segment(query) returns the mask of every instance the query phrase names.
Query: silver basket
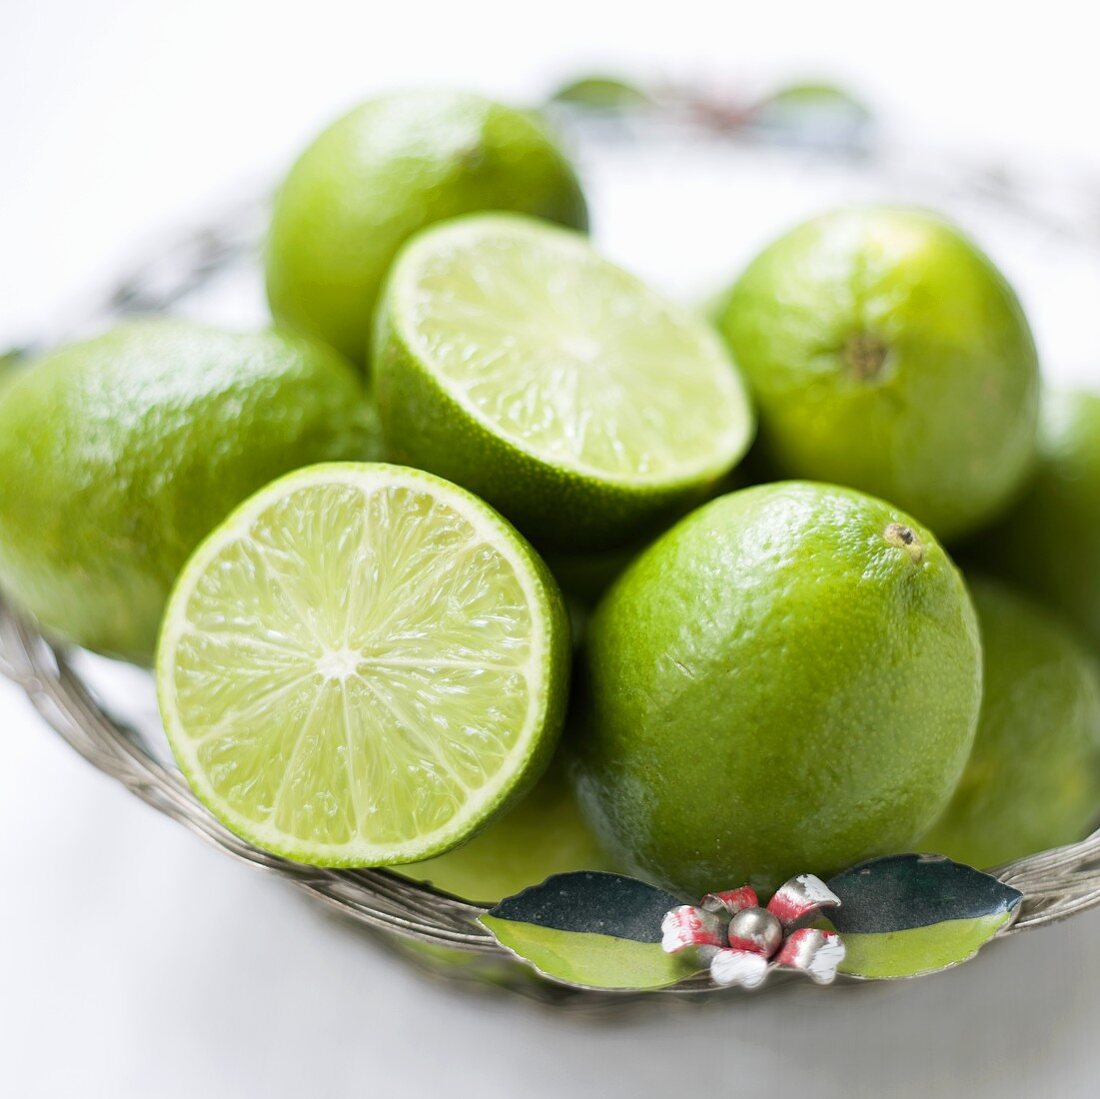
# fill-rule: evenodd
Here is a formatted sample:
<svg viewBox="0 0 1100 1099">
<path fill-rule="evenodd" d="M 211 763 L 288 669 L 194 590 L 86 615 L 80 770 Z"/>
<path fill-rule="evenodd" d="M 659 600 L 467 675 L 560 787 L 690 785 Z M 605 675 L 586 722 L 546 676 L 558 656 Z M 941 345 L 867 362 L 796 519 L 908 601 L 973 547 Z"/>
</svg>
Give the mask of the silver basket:
<svg viewBox="0 0 1100 1099">
<path fill-rule="evenodd" d="M 1038 177 L 1000 165 L 977 164 L 936 151 L 893 145 L 860 129 L 780 128 L 752 124 L 743 113 L 683 94 L 652 110 L 612 116 L 566 110 L 558 120 L 573 145 L 584 174 L 595 178 L 595 220 L 617 184 L 652 174 L 661 186 L 669 164 L 710 177 L 717 171 L 743 182 L 755 173 L 763 190 L 777 174 L 789 188 L 803 187 L 814 207 L 842 197 L 885 196 L 949 208 L 969 224 L 993 222 L 1019 246 L 1017 261 L 1064 269 L 1067 253 L 1094 272 L 1100 259 L 1100 181 L 1070 171 Z M 54 646 L 0 598 L 0 671 L 24 691 L 43 720 L 84 758 L 149 805 L 236 859 L 281 877 L 332 912 L 373 933 L 392 948 L 409 941 L 466 953 L 474 965 L 436 966 L 415 951 L 400 951 L 424 968 L 481 988 L 506 989 L 545 1003 L 587 1009 L 617 1008 L 640 995 L 592 992 L 555 985 L 523 970 L 477 921 L 485 908 L 382 869 L 338 870 L 299 865 L 259 850 L 226 829 L 195 797 L 165 751 L 162 731 L 152 722 L 133 721 L 106 702 L 81 653 Z M 246 323 L 262 322 L 257 262 L 268 203 L 251 201 L 159 248 L 100 299 L 25 350 L 37 350 L 135 312 L 175 312 Z M 1016 934 L 1100 905 L 1100 834 L 1099 830 L 1084 841 L 1013 862 L 991 872 L 1024 895 L 1017 917 L 1001 934 Z M 708 977 L 694 977 L 662 991 L 664 997 L 699 1001 L 717 990 Z M 661 276 L 655 258 L 631 255 L 631 238 L 623 235 L 619 257 L 682 293 L 691 289 Z M 1100 350 L 1068 344 L 1059 350 L 1069 368 L 1100 365 Z"/>
</svg>

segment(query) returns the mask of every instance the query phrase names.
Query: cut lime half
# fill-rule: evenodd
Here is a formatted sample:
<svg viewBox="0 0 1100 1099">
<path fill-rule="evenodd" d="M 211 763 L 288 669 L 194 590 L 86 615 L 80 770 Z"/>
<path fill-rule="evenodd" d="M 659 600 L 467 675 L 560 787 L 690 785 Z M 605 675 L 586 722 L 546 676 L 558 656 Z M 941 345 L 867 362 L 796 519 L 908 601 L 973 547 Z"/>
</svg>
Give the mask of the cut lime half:
<svg viewBox="0 0 1100 1099">
<path fill-rule="evenodd" d="M 541 561 L 519 535 L 489 507 L 468 493 L 425 472 L 379 464 L 333 464 L 310 467 L 276 481 L 251 498 L 202 544 L 183 571 L 171 598 L 161 633 L 157 669 L 161 713 L 175 757 L 199 798 L 233 831 L 266 850 L 309 864 L 340 866 L 386 865 L 428 858 L 462 842 L 531 783 L 549 760 L 564 710 L 569 660 L 568 628 L 560 595 Z"/>
<path fill-rule="evenodd" d="M 580 235 L 516 215 L 482 215 L 454 220 L 423 232 L 406 246 L 393 268 L 378 319 L 375 354 L 377 387 L 387 439 L 396 453 L 478 492 L 539 540 L 574 546 L 623 542 L 662 510 L 712 485 L 738 461 L 752 437 L 753 417 L 739 375 L 716 336 L 702 320 L 670 303 L 601 256 Z"/>
</svg>

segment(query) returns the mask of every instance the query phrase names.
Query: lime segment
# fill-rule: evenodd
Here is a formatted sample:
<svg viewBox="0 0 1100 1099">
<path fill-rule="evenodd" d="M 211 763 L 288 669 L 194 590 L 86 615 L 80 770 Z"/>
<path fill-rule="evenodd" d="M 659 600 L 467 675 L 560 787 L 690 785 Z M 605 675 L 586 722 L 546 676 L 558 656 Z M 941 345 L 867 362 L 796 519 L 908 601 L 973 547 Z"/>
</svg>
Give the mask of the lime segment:
<svg viewBox="0 0 1100 1099">
<path fill-rule="evenodd" d="M 206 540 L 185 569 L 170 602 L 158 652 L 158 687 L 165 726 L 176 758 L 200 798 L 234 831 L 268 850 L 305 862 L 323 865 L 380 865 L 426 858 L 460 843 L 539 774 L 560 728 L 568 654 L 568 633 L 560 597 L 534 552 L 497 514 L 464 491 L 428 474 L 386 465 L 340 464 L 313 467 L 283 478 L 255 495 Z"/>
<path fill-rule="evenodd" d="M 711 485 L 736 463 L 752 438 L 753 418 L 738 373 L 710 328 L 602 258 L 580 235 L 513 215 L 484 215 L 456 220 L 424 232 L 408 245 L 397 261 L 381 311 L 375 361 L 384 426 L 395 451 L 483 495 L 533 535 L 559 544 L 564 530 L 586 543 L 623 541 L 641 519 Z"/>
<path fill-rule="evenodd" d="M 540 458 L 599 476 L 632 479 L 690 474 L 715 462 L 715 448 L 742 427 L 728 409 L 738 384 L 727 362 L 708 343 L 697 326 L 681 324 L 665 301 L 643 290 L 633 277 L 604 261 L 578 236 L 536 228 L 518 229 L 519 221 L 482 220 L 432 235 L 418 264 L 415 252 L 408 266 L 416 271 L 408 304 L 419 350 L 474 412 Z"/>
</svg>

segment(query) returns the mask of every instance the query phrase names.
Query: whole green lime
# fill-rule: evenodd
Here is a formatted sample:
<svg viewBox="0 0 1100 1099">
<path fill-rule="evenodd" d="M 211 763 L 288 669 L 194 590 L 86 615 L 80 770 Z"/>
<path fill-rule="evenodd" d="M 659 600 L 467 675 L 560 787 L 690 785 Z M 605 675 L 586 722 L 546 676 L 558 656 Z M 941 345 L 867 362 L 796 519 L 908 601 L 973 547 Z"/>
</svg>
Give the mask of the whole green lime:
<svg viewBox="0 0 1100 1099">
<path fill-rule="evenodd" d="M 981 578 L 970 583 L 979 621 L 984 657 L 984 695 L 974 747 L 960 783 L 946 811 L 923 841 L 924 848 L 982 869 L 1080 839 L 1100 817 L 1100 687 L 1093 658 L 1061 620 L 1006 587 Z"/>
<path fill-rule="evenodd" d="M 405 92 L 369 100 L 330 126 L 300 155 L 278 193 L 273 213 L 266 261 L 268 297 L 274 316 L 323 339 L 357 362 L 367 355 L 371 317 L 382 280 L 398 248 L 415 231 L 434 222 L 470 212 L 496 210 L 523 212 L 582 229 L 588 225 L 585 200 L 571 165 L 536 116 L 471 94 L 448 92 Z"/>
<path fill-rule="evenodd" d="M 177 573 L 200 540 L 241 501 L 276 476 L 300 465 L 326 460 L 377 457 L 378 442 L 361 381 L 351 366 L 332 351 L 297 336 L 274 333 L 232 333 L 178 320 L 158 319 L 131 322 L 96 338 L 56 350 L 20 374 L 3 390 L 0 414 L 0 587 L 53 634 L 86 647 L 147 664 L 151 661 L 164 602 Z"/>
<path fill-rule="evenodd" d="M 718 308 L 717 322 L 757 398 L 762 454 L 781 474 L 849 485 L 896 502 L 948 540 L 979 527 L 1004 508 L 1027 474 L 1034 450 L 1039 393 L 1038 357 L 1026 319 L 1012 288 L 979 248 L 946 220 L 918 210 L 873 207 L 843 210 L 810 220 L 773 243 L 752 262 Z"/>
<path fill-rule="evenodd" d="M 587 728 L 577 744 L 581 807 L 613 857 L 660 884 L 695 895 L 748 882 L 767 890 L 797 872 L 827 875 L 873 855 L 904 849 L 925 832 L 947 803 L 965 763 L 976 727 L 981 695 L 981 659 L 976 618 L 961 575 L 930 533 L 892 505 L 848 489 L 796 481 L 744 489 L 703 506 L 664 535 L 627 569 L 599 605 L 587 634 Z"/>
<path fill-rule="evenodd" d="M 399 873 L 469 900 L 490 904 L 541 882 L 553 874 L 584 870 L 607 870 L 614 869 L 581 816 L 574 793 L 559 763 L 517 804 L 461 846 L 433 859 L 401 866 Z"/>
<path fill-rule="evenodd" d="M 1020 499 L 997 525 L 967 548 L 985 570 L 1014 582 L 1061 611 L 1093 644 L 1100 648 L 1100 396 L 1082 391 L 1049 391 L 1044 394 L 1039 436 L 1039 452 L 1034 473 Z"/>
</svg>

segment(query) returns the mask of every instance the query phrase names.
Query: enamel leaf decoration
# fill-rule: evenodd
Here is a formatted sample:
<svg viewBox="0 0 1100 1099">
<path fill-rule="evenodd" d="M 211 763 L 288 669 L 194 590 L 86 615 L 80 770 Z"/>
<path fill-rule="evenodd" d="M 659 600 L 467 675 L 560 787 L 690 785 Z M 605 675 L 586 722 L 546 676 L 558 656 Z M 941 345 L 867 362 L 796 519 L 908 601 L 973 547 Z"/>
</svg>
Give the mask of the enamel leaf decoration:
<svg viewBox="0 0 1100 1099">
<path fill-rule="evenodd" d="M 838 973 L 869 980 L 909 977 L 953 966 L 967 959 L 1015 918 L 1023 895 L 989 875 L 939 856 L 911 854 L 874 859 L 841 873 L 827 883 L 808 873 L 785 882 L 763 907 L 751 885 L 708 894 L 696 905 L 682 903 L 670 893 L 633 878 L 598 871 L 560 874 L 504 900 L 480 918 L 500 944 L 551 980 L 577 988 L 639 990 L 669 987 L 700 971 L 707 971 L 715 985 L 756 989 L 774 969 L 801 972 L 818 984 L 830 984 Z"/>
<path fill-rule="evenodd" d="M 829 918 L 844 940 L 846 952 L 840 972 L 865 979 L 905 978 L 944 969 L 967 960 L 1015 918 L 1023 895 L 991 876 L 941 856 L 908 854 L 871 860 L 835 876 L 827 885 L 843 903 Z"/>
<path fill-rule="evenodd" d="M 688 958 L 671 956 L 662 949 L 662 918 L 667 911 L 681 902 L 673 895 L 635 879 L 605 872 L 576 872 L 551 876 L 543 883 L 506 898 L 479 919 L 500 944 L 552 980 L 575 987 L 620 990 L 635 990 L 666 987 L 690 975 L 699 968 Z"/>
</svg>

